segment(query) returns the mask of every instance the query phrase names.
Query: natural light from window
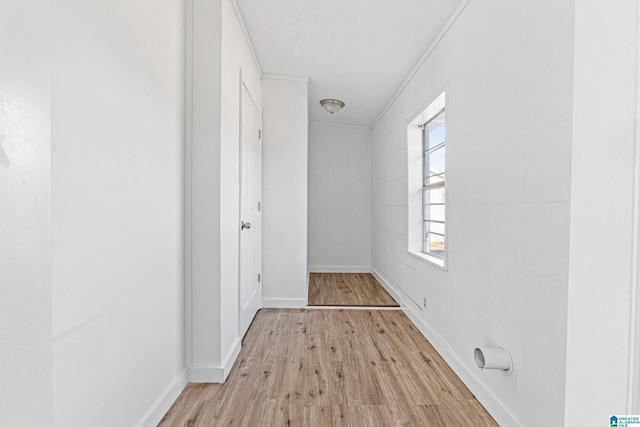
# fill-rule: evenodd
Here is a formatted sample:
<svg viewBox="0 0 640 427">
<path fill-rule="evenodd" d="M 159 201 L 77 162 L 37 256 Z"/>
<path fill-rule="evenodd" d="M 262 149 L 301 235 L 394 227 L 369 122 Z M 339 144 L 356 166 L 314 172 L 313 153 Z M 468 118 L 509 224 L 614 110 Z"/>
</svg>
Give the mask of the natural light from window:
<svg viewBox="0 0 640 427">
<path fill-rule="evenodd" d="M 443 92 L 407 126 L 408 178 L 408 233 L 409 253 L 440 267 L 446 269 L 447 242 L 446 175 L 446 136 L 445 93 Z"/>
<path fill-rule="evenodd" d="M 423 185 L 422 189 L 423 207 L 423 252 L 444 260 L 445 238 L 445 179 L 446 175 L 445 166 L 445 111 L 441 110 L 438 114 L 422 126 L 423 140 Z"/>
</svg>

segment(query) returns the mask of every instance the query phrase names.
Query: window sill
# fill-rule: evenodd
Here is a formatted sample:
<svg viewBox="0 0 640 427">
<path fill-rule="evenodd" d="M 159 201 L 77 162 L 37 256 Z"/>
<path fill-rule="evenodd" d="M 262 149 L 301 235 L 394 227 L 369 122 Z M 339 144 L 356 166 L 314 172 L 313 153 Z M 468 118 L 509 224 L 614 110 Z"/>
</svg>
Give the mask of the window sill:
<svg viewBox="0 0 640 427">
<path fill-rule="evenodd" d="M 413 256 L 421 260 L 430 264 L 439 269 L 444 271 L 448 271 L 446 264 L 443 260 L 429 255 L 422 252 L 418 252 L 410 250 L 409 249 L 408 253 Z"/>
</svg>

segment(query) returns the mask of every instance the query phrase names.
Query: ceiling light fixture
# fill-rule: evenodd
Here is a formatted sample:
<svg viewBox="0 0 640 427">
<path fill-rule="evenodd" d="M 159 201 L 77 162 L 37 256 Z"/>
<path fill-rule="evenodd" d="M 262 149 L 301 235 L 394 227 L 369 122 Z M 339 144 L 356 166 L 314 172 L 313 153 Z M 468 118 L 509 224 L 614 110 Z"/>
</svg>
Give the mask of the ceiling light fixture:
<svg viewBox="0 0 640 427">
<path fill-rule="evenodd" d="M 345 103 L 339 100 L 333 99 L 324 99 L 320 101 L 321 106 L 328 112 L 331 114 L 333 114 L 341 110 L 345 105 Z"/>
</svg>

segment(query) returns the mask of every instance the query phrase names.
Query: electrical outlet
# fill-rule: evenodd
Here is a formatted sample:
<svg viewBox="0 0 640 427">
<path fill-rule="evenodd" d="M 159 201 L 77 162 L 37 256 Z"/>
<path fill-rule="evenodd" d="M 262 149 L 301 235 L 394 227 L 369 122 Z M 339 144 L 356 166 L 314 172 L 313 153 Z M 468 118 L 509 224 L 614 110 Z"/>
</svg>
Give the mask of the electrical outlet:
<svg viewBox="0 0 640 427">
<path fill-rule="evenodd" d="M 423 308 L 426 309 L 427 307 L 427 298 L 425 297 L 423 297 Z"/>
</svg>

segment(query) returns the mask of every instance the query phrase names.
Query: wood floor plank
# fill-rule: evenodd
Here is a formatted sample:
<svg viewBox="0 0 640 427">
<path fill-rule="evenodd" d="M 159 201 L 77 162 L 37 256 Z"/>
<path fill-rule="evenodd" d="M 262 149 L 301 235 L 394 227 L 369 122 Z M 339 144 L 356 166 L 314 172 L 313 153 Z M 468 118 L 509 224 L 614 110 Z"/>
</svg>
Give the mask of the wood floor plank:
<svg viewBox="0 0 640 427">
<path fill-rule="evenodd" d="M 498 425 L 401 311 L 272 309 L 262 309 L 258 314 L 243 341 L 243 348 L 225 384 L 189 384 L 159 425 L 163 427 L 184 426 L 330 426 L 459 426 L 487 427 Z"/>
<path fill-rule="evenodd" d="M 393 299 L 371 274 L 367 273 L 310 273 L 309 290 L 308 296 L 309 306 L 356 306 L 379 307 L 399 307 L 398 303 Z"/>
</svg>

